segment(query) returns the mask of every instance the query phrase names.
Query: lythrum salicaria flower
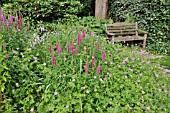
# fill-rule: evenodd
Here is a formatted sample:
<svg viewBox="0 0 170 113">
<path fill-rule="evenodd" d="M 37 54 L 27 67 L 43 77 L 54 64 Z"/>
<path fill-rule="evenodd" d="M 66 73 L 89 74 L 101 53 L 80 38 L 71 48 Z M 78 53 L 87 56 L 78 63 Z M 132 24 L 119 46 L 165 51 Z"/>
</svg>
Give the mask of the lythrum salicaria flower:
<svg viewBox="0 0 170 113">
<path fill-rule="evenodd" d="M 6 50 L 6 43 L 5 43 L 2 45 L 4 50 Z"/>
<path fill-rule="evenodd" d="M 100 74 L 100 63 L 97 68 L 97 74 Z"/>
<path fill-rule="evenodd" d="M 52 55 L 52 53 L 53 49 L 51 44 L 49 50 Z"/>
<path fill-rule="evenodd" d="M 86 62 L 86 64 L 85 73 L 88 74 L 88 62 Z"/>
<path fill-rule="evenodd" d="M 56 49 L 59 54 L 60 52 L 61 54 L 62 50 L 59 44 L 56 44 Z"/>
<path fill-rule="evenodd" d="M 72 54 L 74 54 L 74 44 L 72 44 Z"/>
<path fill-rule="evenodd" d="M 3 10 L 1 8 L 1 14 L 2 20 L 6 21 L 6 18 Z"/>
<path fill-rule="evenodd" d="M 54 68 L 55 64 L 55 59 L 53 54 L 51 59 L 52 61 L 52 65 Z"/>
<path fill-rule="evenodd" d="M 94 63 L 95 58 L 96 57 L 92 56 L 92 67 L 96 66 L 95 65 L 95 61 Z"/>
<path fill-rule="evenodd" d="M 100 43 L 98 43 L 98 51 L 100 51 Z"/>
<path fill-rule="evenodd" d="M 81 36 L 79 35 L 81 35 L 80 32 L 77 34 L 77 43 L 79 46 L 82 40 Z"/>
<path fill-rule="evenodd" d="M 82 34 L 84 39 L 86 39 L 86 33 L 85 29 L 82 29 Z"/>
<path fill-rule="evenodd" d="M 13 18 L 11 14 L 10 17 L 9 16 L 8 20 L 12 25 L 13 21 Z"/>
<path fill-rule="evenodd" d="M 10 30 L 10 25 L 7 23 L 6 25 L 8 29 L 9 32 Z"/>
<path fill-rule="evenodd" d="M 102 56 L 102 57 L 103 62 L 106 58 L 106 52 L 104 52 Z"/>
</svg>

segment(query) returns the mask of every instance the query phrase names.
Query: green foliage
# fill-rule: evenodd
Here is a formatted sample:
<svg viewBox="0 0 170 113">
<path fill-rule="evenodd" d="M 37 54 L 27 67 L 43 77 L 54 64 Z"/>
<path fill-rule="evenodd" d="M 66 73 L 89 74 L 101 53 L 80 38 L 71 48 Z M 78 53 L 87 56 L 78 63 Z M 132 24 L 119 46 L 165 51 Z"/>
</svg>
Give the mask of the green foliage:
<svg viewBox="0 0 170 113">
<path fill-rule="evenodd" d="M 5 46 L 4 49 L 2 48 L 4 43 L 2 39 L 2 35 L 0 33 L 0 96 L 2 92 L 3 93 L 5 89 L 5 85 L 8 80 L 10 77 L 7 70 L 8 70 L 7 66 L 5 62 L 5 60 L 9 60 L 6 58 L 10 57 L 6 54 L 8 53 L 5 51 Z"/>
<path fill-rule="evenodd" d="M 160 64 L 164 66 L 166 66 L 166 68 L 170 69 L 170 56 L 166 56 L 165 58 L 160 59 Z"/>
<path fill-rule="evenodd" d="M 149 32 L 147 43 L 147 49 L 151 51 L 153 51 L 157 53 L 165 53 L 167 54 L 170 47 L 170 44 L 166 42 L 170 39 L 167 38 L 170 37 L 170 29 L 170 10 L 169 6 L 170 2 L 169 0 L 109 0 L 109 13 L 110 17 L 112 17 L 114 21 L 125 21 L 125 20 L 130 17 L 135 19 L 133 20 L 136 21 L 139 23 L 139 27 Z"/>
<path fill-rule="evenodd" d="M 166 91 L 170 89 L 168 72 L 163 74 L 159 67 L 155 62 L 145 58 L 145 56 L 132 53 L 131 50 L 118 44 L 107 43 L 104 38 L 90 33 L 84 27 L 86 38 L 83 38 L 83 32 L 82 30 L 83 26 L 61 25 L 52 24 L 49 26 L 44 25 L 44 29 L 40 24 L 40 28 L 26 33 L 21 30 L 16 32 L 23 34 L 21 38 L 26 41 L 21 49 L 19 45 L 14 47 L 10 46 L 8 50 L 8 54 L 10 58 L 6 63 L 9 69 L 8 72 L 13 77 L 7 80 L 6 88 L 7 87 L 3 95 L 2 107 L 0 109 L 1 112 L 22 112 L 26 113 L 31 112 L 52 112 L 56 113 L 67 112 L 125 112 L 147 112 L 149 106 L 151 112 L 169 112 L 169 92 Z M 49 27 L 56 31 L 50 31 L 40 36 L 41 32 Z M 78 34 L 79 32 L 82 39 L 81 43 L 78 46 L 77 41 Z M 62 51 L 60 54 L 56 48 L 56 44 L 60 45 Z M 92 67 L 92 56 L 96 57 L 94 61 L 95 65 L 96 66 Z M 88 70 L 88 74 L 85 73 L 87 61 L 89 63 Z M 100 73 L 97 75 L 97 70 L 100 63 Z M 106 52 L 106 59 L 102 59 L 104 52 Z M 3 39 L 5 39 L 8 34 L 3 33 Z M 53 66 L 52 62 L 52 58 L 53 54 L 55 62 Z M 74 54 L 72 53 L 73 43 L 75 48 Z M 133 47 L 132 50 L 138 51 L 137 47 Z M 11 35 L 18 35 L 14 32 L 10 32 Z M 70 45 L 70 52 L 68 52 L 68 45 Z M 10 43 L 11 45 L 15 45 L 16 42 Z M 76 53 L 76 48 L 78 48 L 78 53 Z M 158 92 L 160 88 L 162 92 Z M 10 45 L 6 42 L 8 47 Z M 100 44 L 100 49 L 98 45 L 98 44 Z M 7 32 L 9 32 L 6 28 Z"/>
<path fill-rule="evenodd" d="M 79 15 L 82 16 L 94 16 L 95 10 L 95 0 L 78 0 L 83 4 L 83 8 Z"/>
<path fill-rule="evenodd" d="M 33 21 L 35 21 L 34 22 L 38 20 L 38 21 L 42 20 L 43 21 L 52 21 L 54 19 L 56 20 L 61 18 L 67 20 L 67 21 L 72 19 L 77 18 L 77 14 L 81 11 L 82 7 L 82 3 L 81 5 L 79 1 L 72 1 L 66 0 L 62 1 L 58 0 L 32 0 L 28 2 L 27 0 L 15 0 L 17 1 L 6 4 L 3 5 L 3 9 L 7 12 L 11 13 L 18 11 L 22 12 L 22 13 L 26 20 Z M 11 10 L 9 10 L 10 8 Z M 11 12 L 9 11 L 13 11 Z"/>
</svg>

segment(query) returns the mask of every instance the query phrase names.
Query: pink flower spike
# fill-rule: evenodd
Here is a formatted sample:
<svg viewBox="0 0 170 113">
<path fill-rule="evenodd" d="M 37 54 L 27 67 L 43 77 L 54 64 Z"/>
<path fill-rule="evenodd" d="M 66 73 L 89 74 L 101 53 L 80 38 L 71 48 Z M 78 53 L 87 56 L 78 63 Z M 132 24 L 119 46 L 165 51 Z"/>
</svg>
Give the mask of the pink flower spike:
<svg viewBox="0 0 170 113">
<path fill-rule="evenodd" d="M 13 18 L 11 14 L 10 17 L 8 19 L 9 22 L 12 23 L 13 23 Z"/>
<path fill-rule="evenodd" d="M 22 17 L 19 17 L 19 21 L 20 23 L 19 22 L 20 26 L 21 27 L 23 23 L 23 21 Z"/>
<path fill-rule="evenodd" d="M 51 59 L 52 61 L 52 65 L 54 68 L 55 64 L 55 59 L 53 54 Z"/>
<path fill-rule="evenodd" d="M 82 32 L 83 38 L 86 39 L 86 32 L 84 28 L 83 27 Z"/>
<path fill-rule="evenodd" d="M 98 43 L 98 51 L 100 51 L 100 43 Z"/>
<path fill-rule="evenodd" d="M 6 19 L 3 9 L 1 9 L 1 12 L 2 20 L 6 21 Z"/>
<path fill-rule="evenodd" d="M 2 45 L 4 50 L 6 50 L 6 43 L 5 43 Z"/>
<path fill-rule="evenodd" d="M 59 54 L 63 51 L 62 50 L 59 44 L 56 44 L 56 49 Z"/>
<path fill-rule="evenodd" d="M 10 25 L 7 23 L 6 25 L 8 29 L 9 32 L 10 30 Z"/>
<path fill-rule="evenodd" d="M 86 66 L 85 73 L 88 74 L 88 62 L 86 62 Z"/>
<path fill-rule="evenodd" d="M 79 46 L 82 40 L 80 34 L 81 36 L 80 31 L 77 35 L 77 43 Z"/>
<path fill-rule="evenodd" d="M 74 53 L 74 44 L 72 44 L 72 56 Z"/>
<path fill-rule="evenodd" d="M 51 44 L 49 50 L 52 55 L 53 48 Z"/>
<path fill-rule="evenodd" d="M 99 63 L 97 70 L 97 74 L 100 74 L 100 65 Z"/>
<path fill-rule="evenodd" d="M 96 66 L 95 65 L 95 61 L 94 63 L 95 58 L 96 57 L 92 56 L 92 67 Z"/>
<path fill-rule="evenodd" d="M 106 58 L 106 52 L 104 52 L 102 56 L 102 57 L 103 62 Z"/>
</svg>

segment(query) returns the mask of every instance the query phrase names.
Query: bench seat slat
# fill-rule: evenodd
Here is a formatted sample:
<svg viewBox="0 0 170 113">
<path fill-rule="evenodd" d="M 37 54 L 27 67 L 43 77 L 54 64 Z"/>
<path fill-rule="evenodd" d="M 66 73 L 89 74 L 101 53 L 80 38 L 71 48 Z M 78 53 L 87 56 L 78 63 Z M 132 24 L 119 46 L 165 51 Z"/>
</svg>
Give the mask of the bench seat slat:
<svg viewBox="0 0 170 113">
<path fill-rule="evenodd" d="M 131 29 L 135 29 L 137 27 L 135 26 L 121 26 L 117 27 L 113 26 L 111 27 L 107 27 L 108 30 L 122 30 Z"/>
<path fill-rule="evenodd" d="M 134 31 L 135 33 L 136 29 L 128 29 L 126 30 L 109 30 L 107 31 L 115 33 L 128 32 L 133 32 Z"/>
<path fill-rule="evenodd" d="M 130 23 L 123 22 L 119 23 L 107 24 L 107 26 L 135 26 L 137 24 L 133 23 Z"/>
</svg>

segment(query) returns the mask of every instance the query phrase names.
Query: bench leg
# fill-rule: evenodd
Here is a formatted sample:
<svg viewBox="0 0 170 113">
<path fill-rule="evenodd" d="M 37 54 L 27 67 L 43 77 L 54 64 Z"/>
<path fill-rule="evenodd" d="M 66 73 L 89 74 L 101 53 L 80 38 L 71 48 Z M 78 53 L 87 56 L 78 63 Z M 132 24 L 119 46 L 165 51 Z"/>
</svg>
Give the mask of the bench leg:
<svg viewBox="0 0 170 113">
<path fill-rule="evenodd" d="M 143 44 L 143 48 L 147 47 L 146 46 L 146 40 L 147 34 L 145 34 L 144 37 Z"/>
<path fill-rule="evenodd" d="M 112 36 L 112 40 L 111 41 L 113 45 L 114 43 L 114 36 Z"/>
</svg>

